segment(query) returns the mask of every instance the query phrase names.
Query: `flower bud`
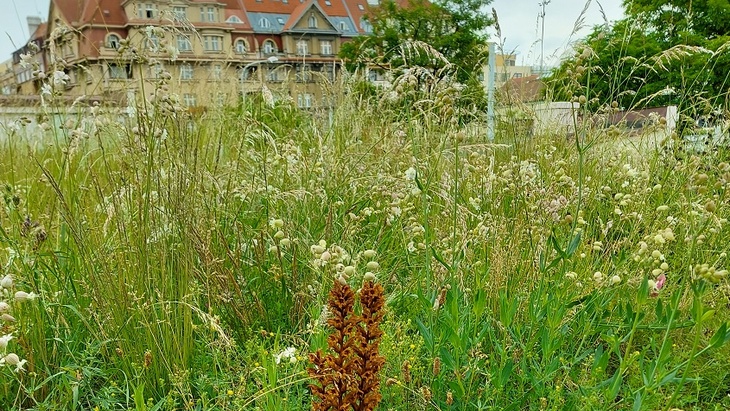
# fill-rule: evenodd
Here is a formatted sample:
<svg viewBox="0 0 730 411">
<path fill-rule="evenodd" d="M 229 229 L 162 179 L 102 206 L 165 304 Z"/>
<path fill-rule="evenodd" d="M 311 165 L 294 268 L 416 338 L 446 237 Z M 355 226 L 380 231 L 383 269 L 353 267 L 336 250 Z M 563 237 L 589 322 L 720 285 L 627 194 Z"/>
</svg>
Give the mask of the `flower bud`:
<svg viewBox="0 0 730 411">
<path fill-rule="evenodd" d="M 0 281 L 0 287 L 8 289 L 13 287 L 14 283 L 12 278 L 9 274 L 5 276 Z"/>
<path fill-rule="evenodd" d="M 17 291 L 15 294 L 15 300 L 19 302 L 23 302 L 30 301 L 36 298 L 36 294 L 32 292 L 28 293 L 23 291 Z"/>
</svg>

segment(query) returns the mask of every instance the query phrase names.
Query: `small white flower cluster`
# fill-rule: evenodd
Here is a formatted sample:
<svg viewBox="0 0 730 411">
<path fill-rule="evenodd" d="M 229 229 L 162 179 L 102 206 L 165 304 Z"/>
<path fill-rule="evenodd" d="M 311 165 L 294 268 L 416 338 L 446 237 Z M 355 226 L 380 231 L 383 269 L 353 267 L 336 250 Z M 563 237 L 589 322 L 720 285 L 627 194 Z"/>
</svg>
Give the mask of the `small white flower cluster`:
<svg viewBox="0 0 730 411">
<path fill-rule="evenodd" d="M 291 245 L 291 239 L 287 236 L 283 230 L 284 225 L 284 221 L 281 219 L 272 219 L 268 222 L 271 229 L 276 231 L 273 237 L 277 244 L 269 246 L 269 252 L 278 253 L 281 247 L 287 247 Z"/>
<path fill-rule="evenodd" d="M 14 282 L 12 276 L 8 274 L 3 277 L 0 281 L 0 320 L 5 324 L 11 324 L 16 322 L 16 318 L 12 314 L 12 304 L 7 302 L 12 294 L 16 303 L 21 303 L 35 299 L 36 295 L 33 293 L 28 293 L 24 291 L 16 291 L 13 295 Z M 11 331 L 10 333 L 0 336 L 0 365 L 7 365 L 15 368 L 15 372 L 19 372 L 24 371 L 25 359 L 21 359 L 17 354 L 7 351 L 9 343 L 14 337 Z"/>
<path fill-rule="evenodd" d="M 298 359 L 297 360 L 296 353 L 297 349 L 293 347 L 289 347 L 284 350 L 278 354 L 274 355 L 274 359 L 276 364 L 280 364 L 283 360 L 292 364 L 296 363 Z"/>
<path fill-rule="evenodd" d="M 417 171 L 414 167 L 410 167 L 404 172 L 404 176 L 407 182 L 408 187 L 411 195 L 416 196 L 420 195 L 421 192 L 416 181 L 417 177 Z"/>
<path fill-rule="evenodd" d="M 345 264 L 349 264 L 351 257 L 349 253 L 341 247 L 335 244 L 331 244 L 328 248 L 326 240 L 320 240 L 318 243 L 310 246 L 310 251 L 314 258 L 312 262 L 315 267 L 324 267 L 328 265 L 336 267 L 338 274 L 344 270 Z"/>
</svg>

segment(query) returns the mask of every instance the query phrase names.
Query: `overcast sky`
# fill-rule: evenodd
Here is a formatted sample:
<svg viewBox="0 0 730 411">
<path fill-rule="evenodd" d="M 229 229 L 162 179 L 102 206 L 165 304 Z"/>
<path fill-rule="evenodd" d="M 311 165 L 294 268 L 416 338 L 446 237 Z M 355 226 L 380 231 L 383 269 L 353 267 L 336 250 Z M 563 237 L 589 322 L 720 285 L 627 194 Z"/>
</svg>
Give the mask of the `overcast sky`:
<svg viewBox="0 0 730 411">
<path fill-rule="evenodd" d="M 30 15 L 35 16 L 39 16 L 45 21 L 47 17 L 50 0 L 0 0 L 0 61 L 4 61 L 10 58 L 13 51 L 23 46 L 27 41 L 29 36 L 26 17 Z"/>
<path fill-rule="evenodd" d="M 518 55 L 518 65 L 537 65 L 540 61 L 540 25 L 537 20 L 541 10 L 540 1 L 549 1 L 545 8 L 545 65 L 555 65 L 568 44 L 586 35 L 593 25 L 604 23 L 597 0 L 493 0 L 491 7 L 496 8 L 505 45 L 505 52 L 514 50 Z M 10 58 L 13 51 L 25 44 L 29 36 L 26 17 L 30 15 L 40 16 L 46 20 L 50 0 L 0 0 L 0 62 Z M 600 0 L 601 4 L 609 21 L 617 20 L 623 16 L 621 0 Z M 587 1 L 591 1 L 584 20 L 585 29 L 570 37 L 571 32 Z"/>
<path fill-rule="evenodd" d="M 504 44 L 504 51 L 517 53 L 517 65 L 539 65 L 541 50 L 540 44 L 541 32 L 541 23 L 538 18 L 542 10 L 541 3 L 545 1 L 545 38 L 544 42 L 545 66 L 557 65 L 561 56 L 569 45 L 589 34 L 593 26 L 603 24 L 604 18 L 601 12 L 602 8 L 606 18 L 610 22 L 623 18 L 622 0 L 494 0 L 490 6 L 496 10 Z M 583 28 L 571 36 L 576 24 L 586 6 L 587 8 L 584 15 Z M 498 41 L 495 32 L 491 30 L 492 40 Z"/>
</svg>

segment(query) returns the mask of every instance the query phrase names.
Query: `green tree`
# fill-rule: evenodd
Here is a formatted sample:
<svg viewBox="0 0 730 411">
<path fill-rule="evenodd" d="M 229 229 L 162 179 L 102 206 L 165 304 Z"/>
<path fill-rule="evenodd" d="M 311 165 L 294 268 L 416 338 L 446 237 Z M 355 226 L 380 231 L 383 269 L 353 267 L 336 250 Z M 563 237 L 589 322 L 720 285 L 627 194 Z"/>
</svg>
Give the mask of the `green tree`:
<svg viewBox="0 0 730 411">
<path fill-rule="evenodd" d="M 494 22 L 484 10 L 491 0 L 441 0 L 433 3 L 426 0 L 385 0 L 377 7 L 372 9 L 366 18 L 372 27 L 372 34 L 360 36 L 343 45 L 340 55 L 350 67 L 371 64 L 394 68 L 406 66 L 419 66 L 431 69 L 435 73 L 452 74 L 454 71 L 459 81 L 465 82 L 481 69 L 486 53 L 487 38 L 484 31 Z"/>
<path fill-rule="evenodd" d="M 615 102 L 619 107 L 632 108 L 676 104 L 684 114 L 691 116 L 703 114 L 726 103 L 730 58 L 725 50 L 730 50 L 730 36 L 727 36 L 730 19 L 716 18 L 727 14 L 730 6 L 727 0 L 690 2 L 680 1 L 624 0 L 627 18 L 615 22 L 611 27 L 597 26 L 576 48 L 576 53 L 560 65 L 547 81 L 553 98 L 561 100 L 585 96 L 591 109 Z"/>
<path fill-rule="evenodd" d="M 658 33 L 668 42 L 673 45 L 678 44 L 688 35 L 694 34 L 706 39 L 712 39 L 730 33 L 730 2 L 723 0 L 624 0 L 623 3 L 627 16 L 632 19 L 640 19 L 646 21 L 648 28 Z"/>
</svg>

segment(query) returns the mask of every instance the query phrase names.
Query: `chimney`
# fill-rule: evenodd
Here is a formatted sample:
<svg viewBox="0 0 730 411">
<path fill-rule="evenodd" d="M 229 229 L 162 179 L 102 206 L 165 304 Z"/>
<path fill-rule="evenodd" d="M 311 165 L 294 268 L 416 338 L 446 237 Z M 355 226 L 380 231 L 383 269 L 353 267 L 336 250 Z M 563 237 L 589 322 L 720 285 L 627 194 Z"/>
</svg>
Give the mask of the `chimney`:
<svg viewBox="0 0 730 411">
<path fill-rule="evenodd" d="M 38 28 L 42 23 L 42 21 L 40 17 L 36 16 L 27 16 L 27 21 L 30 39 L 28 40 L 32 40 L 32 37 Z"/>
</svg>

